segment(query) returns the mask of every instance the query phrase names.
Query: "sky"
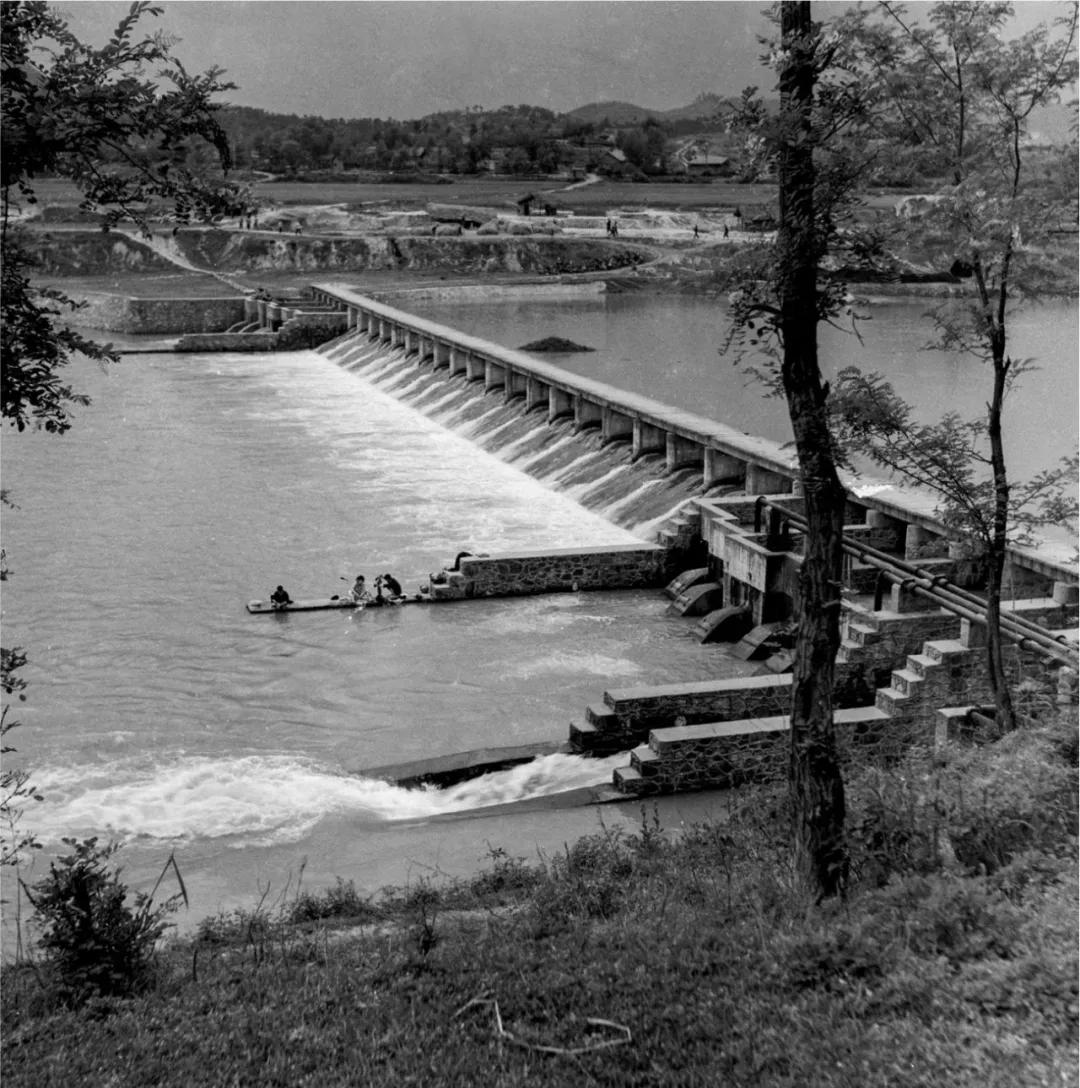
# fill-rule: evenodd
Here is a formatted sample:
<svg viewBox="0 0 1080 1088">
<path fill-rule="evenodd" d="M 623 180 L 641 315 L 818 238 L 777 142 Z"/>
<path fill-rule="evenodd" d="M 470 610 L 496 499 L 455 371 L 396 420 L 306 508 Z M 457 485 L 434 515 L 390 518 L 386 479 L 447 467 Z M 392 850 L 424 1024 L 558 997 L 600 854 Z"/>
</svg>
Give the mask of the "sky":
<svg viewBox="0 0 1080 1088">
<path fill-rule="evenodd" d="M 174 51 L 190 72 L 220 66 L 238 87 L 226 100 L 275 112 L 336 117 L 416 118 L 442 110 L 528 104 L 565 112 L 594 101 L 619 100 L 658 110 L 683 107 L 704 91 L 733 96 L 749 85 L 771 88 L 772 75 L 760 65 L 759 37 L 770 33 L 763 0 L 421 0 L 155 0 L 165 9 L 159 19 L 143 18 L 147 30 L 162 30 L 180 39 Z M 101 45 L 130 5 L 112 0 L 61 0 L 55 3 L 79 38 Z M 1016 7 L 1021 25 L 1059 14 L 1063 4 L 1022 0 Z M 845 3 L 814 4 L 818 19 L 849 6 Z"/>
</svg>

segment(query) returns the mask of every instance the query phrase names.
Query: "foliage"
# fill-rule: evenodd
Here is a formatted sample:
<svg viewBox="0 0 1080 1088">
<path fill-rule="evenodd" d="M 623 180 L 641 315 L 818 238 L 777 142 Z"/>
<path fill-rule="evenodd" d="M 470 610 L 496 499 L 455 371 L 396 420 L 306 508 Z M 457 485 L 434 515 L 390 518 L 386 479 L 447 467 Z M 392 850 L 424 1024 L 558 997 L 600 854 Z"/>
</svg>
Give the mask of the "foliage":
<svg viewBox="0 0 1080 1088">
<path fill-rule="evenodd" d="M 224 177 L 206 172 L 206 147 L 226 173 L 231 162 L 225 135 L 216 118 L 212 96 L 231 87 L 216 68 L 199 75 L 190 75 L 172 53 L 168 39 L 161 34 L 136 38 L 138 20 L 162 11 L 143 2 L 133 4 L 106 45 L 96 50 L 76 40 L 59 14 L 39 1 L 4 3 L 0 43 L 2 110 L 2 218 L 0 222 L 3 269 L 2 317 L 3 417 L 20 430 L 31 426 L 62 434 L 70 426 L 69 405 L 87 403 L 57 373 L 76 351 L 103 362 L 116 359 L 112 352 L 64 328 L 59 318 L 77 305 L 56 290 L 38 290 L 31 282 L 31 266 L 13 221 L 21 206 L 35 204 L 35 180 L 47 174 L 72 180 L 82 195 L 82 208 L 101 210 L 105 227 L 126 217 L 143 226 L 165 201 L 182 217 L 193 213 L 203 219 L 235 204 L 239 190 Z"/>
<path fill-rule="evenodd" d="M 954 411 L 929 424 L 916 419 L 912 407 L 896 394 L 890 382 L 881 374 L 845 367 L 833 382 L 830 403 L 834 434 L 843 450 L 858 450 L 879 465 L 937 493 L 942 499 L 941 519 L 956 545 L 977 559 L 984 557 L 993 541 L 997 499 L 988 440 L 988 421 L 985 416 L 966 420 Z M 1075 489 L 1078 461 L 1074 454 L 1027 480 L 1010 482 L 1009 543 L 1032 543 L 1035 529 L 1050 526 L 1076 527 L 1078 511 Z"/>
<path fill-rule="evenodd" d="M 38 802 L 44 799 L 31 782 L 29 772 L 23 768 L 11 768 L 6 759 L 0 775 L 0 866 L 17 865 L 26 851 L 40 849 L 40 844 L 33 833 L 19 828 L 25 804 L 31 801 Z M 18 648 L 0 648 L 0 685 L 5 696 L 15 695 L 19 701 L 23 701 L 26 681 L 16 674 L 26 663 L 26 655 Z M 10 716 L 11 706 L 6 702 L 0 712 L 0 755 L 8 755 L 16 750 L 7 741 L 9 733 L 21 724 Z"/>
<path fill-rule="evenodd" d="M 2 267 L 3 327 L 0 349 L 2 353 L 2 416 L 22 431 L 29 426 L 60 434 L 68 430 L 71 424 L 69 405 L 88 405 L 89 398 L 74 391 L 58 372 L 76 352 L 103 363 L 114 361 L 119 357 L 107 346 L 103 346 L 60 324 L 57 320 L 67 311 L 76 312 L 81 305 L 54 288 L 36 288 L 31 285 L 29 259 L 14 237 L 9 236 L 5 241 Z"/>
<path fill-rule="evenodd" d="M 779 1088 L 919 1088 L 940 1083 L 943 1069 L 954 1088 L 1026 1088 L 1075 1076 L 1077 925 L 1074 809 L 1075 773 L 1058 751 L 1063 721 L 1020 731 L 982 749 L 953 744 L 937 783 L 927 753 L 917 753 L 886 771 L 853 770 L 850 781 L 853 814 L 861 817 L 864 797 L 891 780 L 927 820 L 942 796 L 956 799 L 955 813 L 945 821 L 957 839 L 969 816 L 1019 821 L 1045 812 L 1036 837 L 992 870 L 980 871 L 980 860 L 906 863 L 898 852 L 884 881 L 860 865 L 847 898 L 815 909 L 790 878 L 783 793 L 764 788 L 732 794 L 710 822 L 662 832 L 651 822 L 635 835 L 603 831 L 524 872 L 522 862 L 493 849 L 486 872 L 438 889 L 439 913 L 434 915 L 430 885 L 393 893 L 377 924 L 342 931 L 333 918 L 265 934 L 241 927 L 215 941 L 176 942 L 162 953 L 157 986 L 131 999 L 60 1009 L 42 999 L 42 972 L 16 966 L 6 973 L 2 999 L 4 1076 L 17 1088 L 124 1082 L 190 1088 L 221 1083 L 499 1085 L 533 1088 L 561 1084 L 671 1088 L 720 1083 Z M 614 1037 L 615 1025 L 629 1029 L 632 1044 L 598 1046 Z"/>
<path fill-rule="evenodd" d="M 943 304 L 933 315 L 939 346 L 977 358 L 989 373 L 985 416 L 969 422 L 949 413 L 934 425 L 919 425 L 881 376 L 847 373 L 838 408 L 847 414 L 848 433 L 857 448 L 882 464 L 942 494 L 950 527 L 969 533 L 987 570 L 987 656 L 998 721 L 1003 728 L 1015 727 L 1015 715 L 1004 670 L 1000 625 L 1001 591 L 1009 534 L 1018 521 L 1029 527 L 1055 520 L 1076 507 L 1065 491 L 1076 462 L 1067 460 L 1014 493 L 1005 452 L 1003 422 L 1007 394 L 1029 364 L 1009 351 L 1009 327 L 1013 307 L 1025 298 L 1025 265 L 1034 240 L 1061 221 L 1075 221 L 1075 194 L 1054 186 L 1032 165 L 1027 138 L 1033 112 L 1073 86 L 1079 72 L 1075 49 L 1080 6 L 1071 3 L 1068 15 L 1012 39 L 1003 33 L 1013 10 L 1008 3 L 937 3 L 911 17 L 903 5 L 883 2 L 873 14 L 865 10 L 847 15 L 846 28 L 864 51 L 863 73 L 874 81 L 872 126 L 877 140 L 906 147 L 925 173 L 945 174 L 949 180 L 923 202 L 926 210 L 914 229 L 932 232 L 946 248 L 941 263 L 971 281 L 969 297 Z"/>
<path fill-rule="evenodd" d="M 80 841 L 66 837 L 63 841 L 72 851 L 51 863 L 49 873 L 29 888 L 23 886 L 43 930 L 38 942 L 59 977 L 58 995 L 66 1002 L 81 1003 L 94 996 L 125 997 L 141 991 L 150 983 L 155 947 L 170 924 L 165 920 L 188 897 L 173 856 L 169 860 L 151 894 L 136 893 L 133 904 L 126 903 L 128 889 L 120 880 L 121 871 L 109 865 L 118 844 L 98 845 L 96 838 Z M 170 865 L 180 884 L 180 892 L 161 903 L 154 903 L 154 895 Z"/>
</svg>

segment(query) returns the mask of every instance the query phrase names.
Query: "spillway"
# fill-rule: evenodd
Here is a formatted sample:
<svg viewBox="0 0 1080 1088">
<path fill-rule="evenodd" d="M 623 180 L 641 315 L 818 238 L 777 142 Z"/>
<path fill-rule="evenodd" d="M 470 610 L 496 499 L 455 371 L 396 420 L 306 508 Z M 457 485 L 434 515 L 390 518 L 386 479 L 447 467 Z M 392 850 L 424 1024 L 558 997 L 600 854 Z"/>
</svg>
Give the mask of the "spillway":
<svg viewBox="0 0 1080 1088">
<path fill-rule="evenodd" d="M 639 535 L 648 536 L 691 497 L 702 494 L 700 469 L 686 468 L 667 471 L 664 454 L 649 453 L 634 459 L 629 441 L 606 442 L 597 429 L 580 429 L 570 417 L 549 421 L 540 411 L 525 411 L 523 400 L 506 400 L 501 391 L 484 391 L 482 385 L 459 373 L 452 376 L 422 365 L 401 346 L 394 347 L 355 333 L 318 350 L 335 363 L 556 491 L 566 493 L 586 508 Z"/>
</svg>

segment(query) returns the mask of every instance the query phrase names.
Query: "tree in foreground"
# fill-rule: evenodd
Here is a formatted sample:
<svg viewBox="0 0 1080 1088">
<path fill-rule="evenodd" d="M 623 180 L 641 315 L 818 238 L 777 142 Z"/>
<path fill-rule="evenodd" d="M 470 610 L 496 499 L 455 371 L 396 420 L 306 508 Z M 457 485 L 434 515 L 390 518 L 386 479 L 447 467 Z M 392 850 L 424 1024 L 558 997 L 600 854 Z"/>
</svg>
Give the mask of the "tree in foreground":
<svg viewBox="0 0 1080 1088">
<path fill-rule="evenodd" d="M 1031 363 L 1010 353 L 1010 322 L 1017 306 L 1036 295 L 1051 229 L 1076 220 L 1075 147 L 1068 163 L 1031 147 L 1031 120 L 1039 107 L 1053 103 L 1077 81 L 1077 4 L 1052 26 L 1042 25 L 1017 38 L 1005 38 L 1011 4 L 948 2 L 918 11 L 916 20 L 900 4 L 884 3 L 850 18 L 862 51 L 865 77 L 875 86 L 875 139 L 894 148 L 903 148 L 920 175 L 942 178 L 924 217 L 913 221 L 911 234 L 970 284 L 964 295 L 934 309 L 935 346 L 959 352 L 981 363 L 987 373 L 986 412 L 972 421 L 950 412 L 934 423 L 922 423 L 880 374 L 846 370 L 836 383 L 834 409 L 846 442 L 881 465 L 942 495 L 944 520 L 955 542 L 985 568 L 987 604 L 987 663 L 1000 728 L 1015 728 L 1015 715 L 1004 660 L 1000 616 L 1007 548 L 1018 532 L 1075 518 L 1075 494 L 1065 495 L 1075 479 L 1076 459 L 1068 458 L 1021 485 L 1010 480 L 1003 436 L 1006 396 Z"/>
<path fill-rule="evenodd" d="M 39 0 L 0 5 L 0 111 L 0 246 L 2 261 L 2 417 L 20 430 L 31 426 L 62 434 L 70 425 L 69 407 L 87 402 L 65 382 L 60 372 L 76 351 L 103 362 L 116 359 L 108 349 L 62 326 L 61 319 L 77 305 L 59 291 L 37 288 L 32 281 L 33 268 L 18 225 L 19 213 L 36 202 L 34 182 L 45 175 L 72 181 L 82 194 L 82 207 L 103 212 L 105 227 L 125 217 L 144 227 L 152 215 L 172 206 L 209 216 L 235 199 L 235 188 L 224 178 L 200 173 L 192 166 L 209 146 L 224 173 L 230 166 L 228 146 L 215 115 L 214 95 L 231 87 L 216 68 L 199 75 L 190 75 L 173 55 L 169 39 L 162 34 L 137 37 L 139 19 L 160 14 L 160 8 L 136 2 L 105 45 L 97 50 L 75 39 L 61 15 Z"/>
<path fill-rule="evenodd" d="M 840 631 L 843 526 L 846 494 L 838 474 L 839 455 L 830 432 L 829 391 L 819 364 L 817 338 L 818 322 L 835 318 L 844 308 L 843 292 L 834 284 L 819 284 L 819 266 L 850 203 L 857 165 L 836 135 L 855 121 L 862 107 L 859 93 L 845 74 L 844 43 L 812 20 L 809 1 L 779 4 L 780 41 L 770 57 L 779 74 L 780 114 L 774 120 L 751 92 L 743 96 L 741 123 L 778 158 L 780 223 L 775 248 L 759 251 L 745 270 L 741 285 L 731 296 L 733 324 L 729 340 L 741 350 L 749 345 L 772 360 L 765 380 L 786 399 L 797 451 L 806 523 L 796 605 L 797 624 L 790 713 L 791 744 L 789 776 L 796 864 L 802 878 L 820 897 L 841 894 L 847 882 L 848 856 L 845 833 L 845 794 L 834 722 L 833 686 Z"/>
</svg>

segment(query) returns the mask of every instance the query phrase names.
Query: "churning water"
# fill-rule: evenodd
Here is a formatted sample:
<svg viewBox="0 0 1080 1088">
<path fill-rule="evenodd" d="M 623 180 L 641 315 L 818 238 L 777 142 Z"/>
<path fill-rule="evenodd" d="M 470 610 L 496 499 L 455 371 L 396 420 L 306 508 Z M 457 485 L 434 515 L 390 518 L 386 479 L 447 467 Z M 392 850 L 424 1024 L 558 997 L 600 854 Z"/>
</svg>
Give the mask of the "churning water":
<svg viewBox="0 0 1080 1088">
<path fill-rule="evenodd" d="M 128 844 L 122 856 L 134 881 L 145 880 L 175 847 L 199 913 L 252 899 L 267 882 L 279 889 L 306 857 L 313 884 L 340 874 L 370 888 L 406 879 L 415 866 L 474 869 L 488 842 L 529 851 L 547 834 L 557 843 L 597 827 L 589 810 L 482 819 L 485 808 L 610 780 L 612 762 L 556 756 L 444 791 L 406 791 L 362 776 L 363 769 L 493 745 L 559 742 L 606 687 L 700 679 L 746 669 L 694 640 L 690 621 L 669 617 L 657 593 L 573 594 L 377 610 L 249 616 L 243 604 L 283 583 L 295 597 L 332 595 L 357 573 L 394 573 L 411 593 L 459 550 L 498 551 L 631 542 L 651 519 L 679 500 L 670 482 L 648 475 L 619 490 L 611 464 L 559 436 L 505 435 L 494 440 L 520 462 L 554 455 L 546 484 L 479 448 L 468 435 L 502 419 L 499 397 L 445 405 L 430 419 L 406 402 L 424 391 L 386 392 L 397 367 L 384 349 L 364 348 L 356 358 L 335 361 L 315 352 L 267 355 L 129 355 L 106 375 L 85 361 L 72 364 L 72 384 L 94 398 L 67 436 L 9 435 L 5 440 L 5 483 L 19 507 L 5 516 L 5 543 L 13 573 L 4 593 L 5 644 L 23 646 L 31 656 L 16 746 L 47 801 L 30 807 L 25 820 L 53 850 L 64 835 L 116 837 Z M 591 495 L 594 513 L 552 488 L 563 485 Z M 622 528 L 600 515 L 622 509 Z"/>
</svg>

